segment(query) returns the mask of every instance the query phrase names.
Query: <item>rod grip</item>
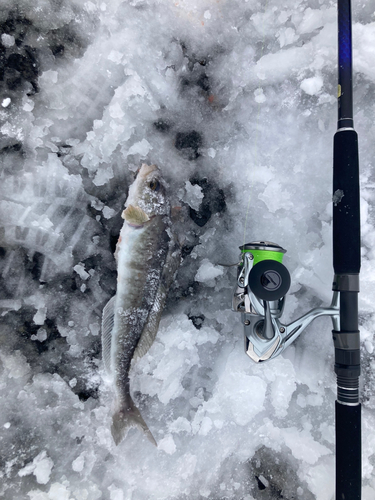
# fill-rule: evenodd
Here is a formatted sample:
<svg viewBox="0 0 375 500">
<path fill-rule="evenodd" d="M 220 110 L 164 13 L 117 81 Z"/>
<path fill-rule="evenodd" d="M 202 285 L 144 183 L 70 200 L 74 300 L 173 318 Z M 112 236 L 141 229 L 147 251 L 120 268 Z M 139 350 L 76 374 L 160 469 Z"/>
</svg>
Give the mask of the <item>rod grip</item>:
<svg viewBox="0 0 375 500">
<path fill-rule="evenodd" d="M 344 405 L 336 402 L 336 500 L 361 500 L 361 405 L 351 406 Z"/>
<path fill-rule="evenodd" d="M 360 203 L 359 180 L 358 141 L 357 132 L 353 129 L 343 129 L 337 131 L 334 137 L 333 185 L 333 263 L 335 274 L 339 275 L 344 274 L 358 274 L 360 270 Z"/>
</svg>

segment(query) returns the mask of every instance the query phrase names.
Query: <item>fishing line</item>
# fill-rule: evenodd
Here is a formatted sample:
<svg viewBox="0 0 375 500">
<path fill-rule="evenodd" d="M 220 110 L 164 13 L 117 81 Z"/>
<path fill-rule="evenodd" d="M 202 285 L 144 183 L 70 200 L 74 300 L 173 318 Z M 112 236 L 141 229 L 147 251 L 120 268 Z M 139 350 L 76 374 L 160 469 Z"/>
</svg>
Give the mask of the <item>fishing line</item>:
<svg viewBox="0 0 375 500">
<path fill-rule="evenodd" d="M 258 125 L 261 106 L 261 103 L 258 103 L 258 109 L 256 114 L 255 127 L 256 131 L 255 142 L 255 157 L 253 162 L 253 166 L 257 164 L 258 154 L 258 140 L 259 132 Z M 247 207 L 245 215 L 244 227 L 243 240 L 243 247 L 246 243 L 246 237 L 247 223 L 250 210 L 250 204 L 252 200 L 252 196 L 250 192 L 248 199 Z M 257 62 L 261 60 L 263 56 L 265 41 L 265 36 L 264 34 L 261 41 L 262 43 L 260 56 Z M 268 8 L 268 0 L 267 1 L 264 10 L 264 15 Z M 262 28 L 263 30 L 264 22 L 263 20 Z M 251 180 L 250 183 L 250 187 L 249 192 L 251 189 Z"/>
</svg>

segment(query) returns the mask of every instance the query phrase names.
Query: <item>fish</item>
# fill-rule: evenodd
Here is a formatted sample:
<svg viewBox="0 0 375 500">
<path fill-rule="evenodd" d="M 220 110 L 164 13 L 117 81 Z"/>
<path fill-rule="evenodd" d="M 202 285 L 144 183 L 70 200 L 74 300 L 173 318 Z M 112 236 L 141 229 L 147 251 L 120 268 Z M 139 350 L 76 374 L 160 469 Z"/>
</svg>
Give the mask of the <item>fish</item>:
<svg viewBox="0 0 375 500">
<path fill-rule="evenodd" d="M 155 165 L 143 164 L 130 188 L 122 215 L 124 222 L 117 244 L 115 254 L 117 261 L 117 286 L 116 295 L 112 297 L 103 309 L 102 322 L 102 341 L 103 363 L 115 393 L 111 432 L 116 446 L 124 439 L 131 427 L 139 427 L 152 443 L 156 445 L 156 441 L 131 397 L 129 374 L 132 362 L 145 354 L 153 343 L 156 336 L 169 289 L 173 281 L 181 260 L 181 252 L 179 243 L 172 230 L 171 210 L 166 184 L 159 168 Z"/>
</svg>

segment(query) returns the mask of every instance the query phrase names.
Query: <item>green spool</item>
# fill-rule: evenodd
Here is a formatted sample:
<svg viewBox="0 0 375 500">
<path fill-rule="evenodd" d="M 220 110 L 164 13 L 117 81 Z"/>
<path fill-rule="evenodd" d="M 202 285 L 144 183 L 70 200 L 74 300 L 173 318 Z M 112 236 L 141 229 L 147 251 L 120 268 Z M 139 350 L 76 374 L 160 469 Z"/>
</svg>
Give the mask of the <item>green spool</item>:
<svg viewBox="0 0 375 500">
<path fill-rule="evenodd" d="M 287 251 L 275 243 L 263 241 L 258 242 L 252 242 L 244 245 L 240 247 L 242 253 L 250 253 L 254 256 L 254 261 L 253 266 L 260 262 L 264 260 L 274 260 L 282 264 L 283 257 L 286 252 Z"/>
</svg>

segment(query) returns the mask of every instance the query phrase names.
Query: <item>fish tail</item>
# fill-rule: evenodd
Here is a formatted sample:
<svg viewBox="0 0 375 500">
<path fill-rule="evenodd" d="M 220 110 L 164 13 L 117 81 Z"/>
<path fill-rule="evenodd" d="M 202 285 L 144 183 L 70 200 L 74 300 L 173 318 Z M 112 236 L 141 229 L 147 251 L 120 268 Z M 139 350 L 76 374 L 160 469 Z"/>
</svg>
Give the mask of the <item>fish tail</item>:
<svg viewBox="0 0 375 500">
<path fill-rule="evenodd" d="M 111 431 L 115 444 L 118 445 L 125 437 L 131 427 L 137 427 L 142 430 L 151 443 L 157 446 L 157 444 L 152 434 L 138 409 L 135 405 L 130 396 L 126 399 L 126 403 L 116 410 L 112 417 Z"/>
</svg>

